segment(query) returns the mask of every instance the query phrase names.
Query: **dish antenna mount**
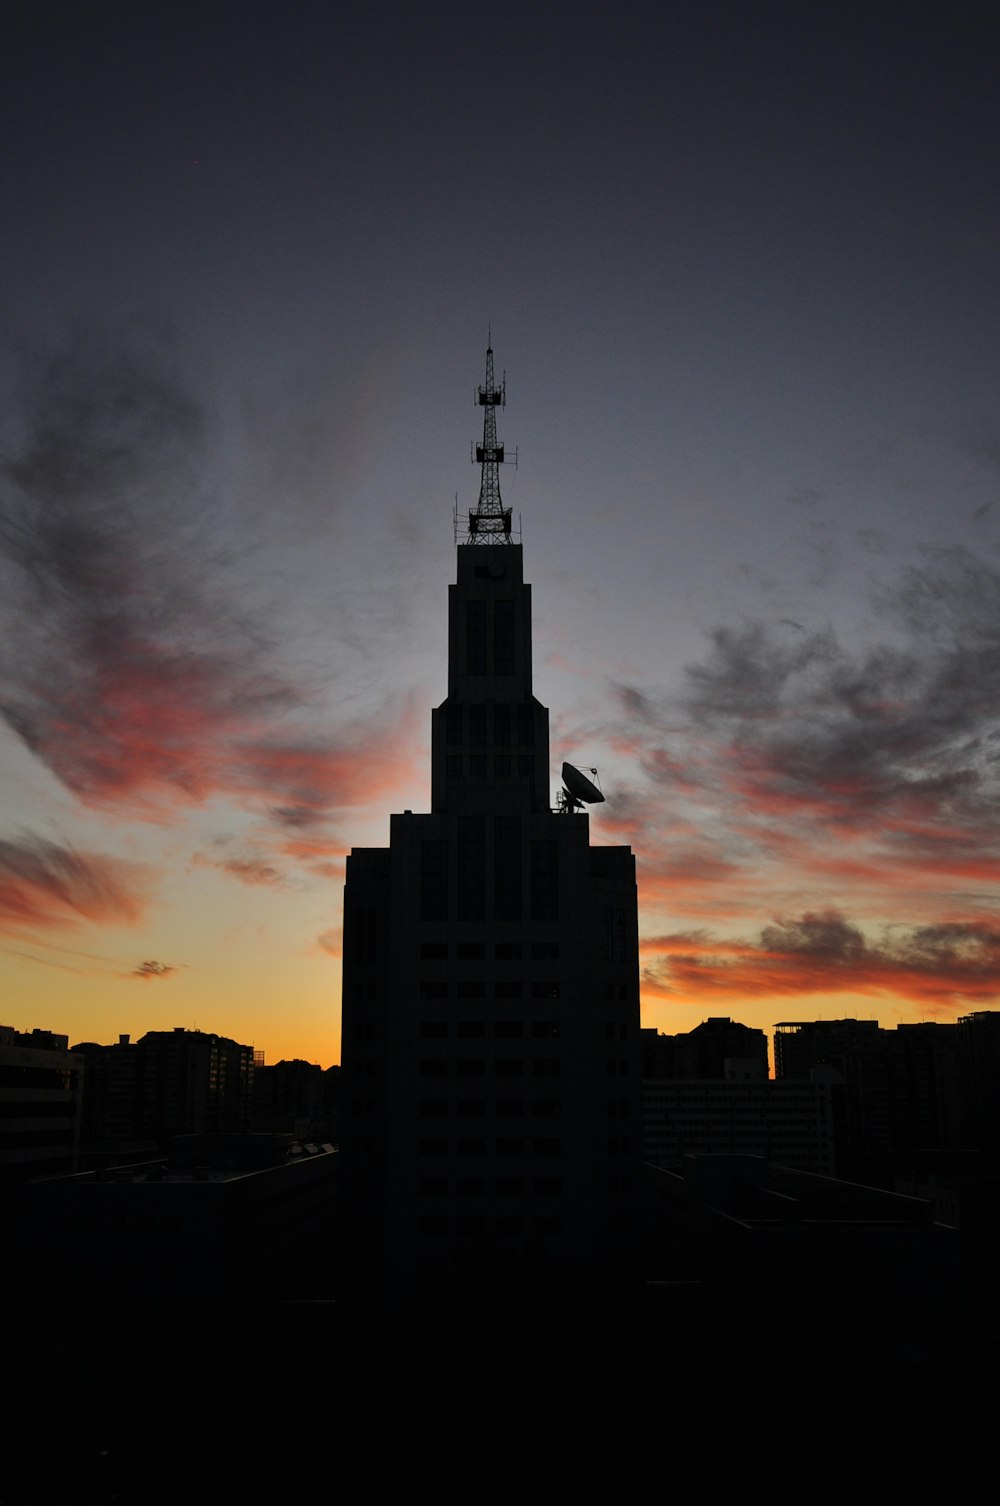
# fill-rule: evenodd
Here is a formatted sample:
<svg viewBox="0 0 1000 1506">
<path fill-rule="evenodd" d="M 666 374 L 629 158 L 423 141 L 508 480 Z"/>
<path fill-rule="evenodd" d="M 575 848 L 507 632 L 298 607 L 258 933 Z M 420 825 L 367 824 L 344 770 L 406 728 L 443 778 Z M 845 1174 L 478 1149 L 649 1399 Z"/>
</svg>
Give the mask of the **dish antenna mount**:
<svg viewBox="0 0 1000 1506">
<path fill-rule="evenodd" d="M 557 793 L 557 811 L 566 814 L 573 814 L 589 804 L 603 803 L 606 799 L 597 782 L 597 768 L 592 768 L 586 773 L 568 762 L 563 762 L 561 776 L 564 787 Z"/>
</svg>

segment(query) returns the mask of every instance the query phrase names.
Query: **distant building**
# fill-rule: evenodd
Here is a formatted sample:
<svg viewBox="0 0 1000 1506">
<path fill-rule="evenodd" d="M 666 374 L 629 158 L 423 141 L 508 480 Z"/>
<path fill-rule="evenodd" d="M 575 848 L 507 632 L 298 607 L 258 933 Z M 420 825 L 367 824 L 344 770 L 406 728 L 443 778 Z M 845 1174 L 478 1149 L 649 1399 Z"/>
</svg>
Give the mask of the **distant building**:
<svg viewBox="0 0 1000 1506">
<path fill-rule="evenodd" d="M 966 1112 L 965 1141 L 966 1145 L 992 1149 L 1000 1148 L 1000 1011 L 976 1011 L 960 1018 L 958 1026 L 963 1092 Z"/>
<path fill-rule="evenodd" d="M 245 1133 L 250 1130 L 254 1073 L 254 1049 L 223 1036 L 178 1028 L 171 1031 L 149 1032 L 138 1041 L 140 1108 L 139 1133 L 161 1140 L 177 1134 Z"/>
<path fill-rule="evenodd" d="M 766 1079 L 768 1075 L 768 1057 L 767 1038 L 762 1030 L 745 1026 L 726 1017 L 711 1017 L 689 1031 L 672 1035 L 658 1033 L 655 1029 L 642 1029 L 643 1080 L 658 1078 L 690 1080 L 723 1079 L 739 1071 L 739 1076 Z M 744 1065 L 738 1069 L 733 1065 L 727 1068 L 727 1062 L 735 1064 L 738 1059 Z"/>
<path fill-rule="evenodd" d="M 298 1059 L 255 1068 L 254 1077 L 253 1123 L 256 1131 L 289 1132 L 300 1138 L 332 1138 L 326 1111 L 323 1068 Z"/>
<path fill-rule="evenodd" d="M 677 1167 L 687 1155 L 754 1155 L 778 1165 L 826 1175 L 835 1173 L 832 1099 L 829 1085 L 812 1081 L 643 1079 L 643 1145 L 645 1161 L 661 1167 Z"/>
<path fill-rule="evenodd" d="M 342 1144 L 348 1213 L 357 1242 L 357 1277 L 374 1277 L 392 1297 L 425 1282 L 496 1276 L 500 1286 L 528 1273 L 589 1271 L 596 1279 L 635 1249 L 640 1133 L 637 910 L 634 859 L 628 847 L 590 847 L 589 818 L 572 798 L 559 813 L 551 809 L 547 710 L 532 695 L 530 587 L 524 583 L 521 545 L 512 541 L 510 512 L 500 503 L 495 409 L 503 400 L 490 349 L 479 399 L 485 413 L 480 498 L 457 554 L 457 584 L 450 588 L 448 696 L 432 715 L 432 812 L 393 814 L 388 848 L 354 850 L 348 859 L 344 922 L 343 1063 L 345 1098 Z"/>
<path fill-rule="evenodd" d="M 75 1171 L 78 1160 L 80 1133 L 82 1058 L 68 1050 L 68 1037 L 39 1029 L 21 1033 L 9 1026 L 0 1026 L 0 1183 L 13 1183 Z"/>
<path fill-rule="evenodd" d="M 86 1064 L 82 1115 L 85 1165 L 115 1164 L 116 1153 L 133 1160 L 138 1147 L 165 1146 L 170 1136 L 182 1134 L 247 1133 L 252 1127 L 255 1048 L 212 1033 L 176 1027 L 171 1031 L 150 1031 L 134 1044 L 125 1034 L 112 1046 L 85 1041 L 74 1048 Z"/>
<path fill-rule="evenodd" d="M 991 1074 L 991 1040 L 1000 1041 L 1000 1013 L 983 1012 L 952 1023 L 905 1024 L 885 1031 L 875 1021 L 837 1020 L 785 1023 L 775 1026 L 774 1049 L 777 1079 L 783 1081 L 825 1077 L 831 1086 L 836 1127 L 838 1171 L 891 1185 L 894 1163 L 916 1151 L 983 1147 L 991 1144 L 990 1117 L 995 1114 L 1000 1134 L 1000 1116 L 994 1106 L 1000 1099 L 1000 1070 Z M 1000 1064 L 1000 1051 L 992 1057 Z"/>
<path fill-rule="evenodd" d="M 678 1167 L 686 1155 L 730 1154 L 759 1156 L 778 1164 L 827 1175 L 835 1170 L 832 1095 L 828 1084 L 812 1081 L 770 1081 L 767 1074 L 767 1041 L 764 1032 L 717 1016 L 687 1032 L 668 1036 L 647 1028 L 642 1031 L 643 1092 L 643 1151 L 646 1162 L 662 1167 Z"/>
<path fill-rule="evenodd" d="M 85 1062 L 81 1132 L 82 1145 L 86 1148 L 122 1144 L 139 1138 L 141 1122 L 141 1059 L 138 1046 L 131 1043 L 127 1035 L 122 1035 L 114 1046 L 90 1042 L 77 1043 L 73 1049 Z"/>
</svg>

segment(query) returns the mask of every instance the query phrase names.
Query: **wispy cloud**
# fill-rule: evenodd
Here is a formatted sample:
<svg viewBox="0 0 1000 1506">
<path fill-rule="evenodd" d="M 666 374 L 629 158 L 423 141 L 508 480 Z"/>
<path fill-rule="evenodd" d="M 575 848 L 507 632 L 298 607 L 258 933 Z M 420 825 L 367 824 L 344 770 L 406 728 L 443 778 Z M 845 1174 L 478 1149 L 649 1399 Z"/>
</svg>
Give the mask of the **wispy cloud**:
<svg viewBox="0 0 1000 1506">
<path fill-rule="evenodd" d="M 132 924 L 141 917 L 149 892 L 149 875 L 147 869 L 112 858 L 83 852 L 47 840 L 25 837 L 17 841 L 0 840 L 0 928 L 9 934 L 22 935 L 25 930 L 72 927 L 85 921 L 102 924 Z"/>
<path fill-rule="evenodd" d="M 81 803 L 92 809 L 155 821 L 171 820 L 178 809 L 225 795 L 260 813 L 291 856 L 303 831 L 311 830 L 313 851 L 325 822 L 380 797 L 409 771 L 411 711 L 405 697 L 372 719 L 320 730 L 316 724 L 316 687 L 285 658 L 280 665 L 265 632 L 238 607 L 239 589 L 209 519 L 226 510 L 206 480 L 205 451 L 213 420 L 201 396 L 161 351 L 134 344 L 121 349 L 89 333 L 27 370 L 1 466 L 0 548 L 6 568 L 8 630 L 2 711 L 10 727 Z"/>
</svg>

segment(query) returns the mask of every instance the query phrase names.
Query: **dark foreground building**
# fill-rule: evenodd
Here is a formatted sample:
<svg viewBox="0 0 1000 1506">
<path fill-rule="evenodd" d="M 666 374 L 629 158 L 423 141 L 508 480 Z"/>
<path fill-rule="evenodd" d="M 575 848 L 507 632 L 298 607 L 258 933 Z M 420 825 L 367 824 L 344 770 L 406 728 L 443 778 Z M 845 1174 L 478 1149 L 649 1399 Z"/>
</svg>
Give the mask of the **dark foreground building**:
<svg viewBox="0 0 1000 1506">
<path fill-rule="evenodd" d="M 457 551 L 457 584 L 450 588 L 448 696 L 432 713 L 432 812 L 393 814 L 388 849 L 355 849 L 348 859 L 344 925 L 343 1019 L 345 1242 L 353 1241 L 355 1259 L 346 1281 L 397 1301 L 418 1291 L 488 1279 L 491 1302 L 500 1287 L 617 1282 L 635 1244 L 640 1141 L 638 951 L 634 857 L 628 847 L 591 848 L 588 818 L 573 800 L 551 809 L 547 710 L 532 695 L 530 586 L 524 583 L 522 553 L 500 499 L 495 410 L 503 401 L 490 349 L 479 401 L 484 410 L 481 495 Z"/>
</svg>

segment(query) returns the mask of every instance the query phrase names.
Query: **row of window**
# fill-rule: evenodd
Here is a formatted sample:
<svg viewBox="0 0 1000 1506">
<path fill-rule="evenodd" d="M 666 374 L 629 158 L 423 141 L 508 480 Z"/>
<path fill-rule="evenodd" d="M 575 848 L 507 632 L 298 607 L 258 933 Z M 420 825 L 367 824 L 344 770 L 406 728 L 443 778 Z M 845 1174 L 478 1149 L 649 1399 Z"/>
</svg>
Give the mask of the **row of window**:
<svg viewBox="0 0 1000 1506">
<path fill-rule="evenodd" d="M 494 983 L 489 994 L 486 982 L 482 980 L 469 979 L 457 981 L 454 987 L 454 997 L 467 1000 L 484 999 L 489 996 L 499 999 L 520 999 L 525 996 L 525 987 L 520 980 L 499 980 Z M 451 986 L 445 980 L 425 979 L 419 983 L 419 997 L 423 1000 L 441 1000 L 451 997 Z M 534 980 L 529 987 L 530 997 L 535 1000 L 556 999 L 560 998 L 561 988 L 558 980 Z"/>
<path fill-rule="evenodd" d="M 530 1186 L 525 1178 L 502 1178 L 489 1181 L 483 1178 L 467 1178 L 456 1179 L 455 1190 L 460 1197 L 478 1197 L 498 1193 L 505 1196 L 523 1195 L 527 1191 L 543 1196 L 559 1196 L 563 1189 L 562 1179 L 555 1177 L 537 1177 L 530 1180 Z M 419 1196 L 443 1196 L 449 1192 L 448 1178 L 421 1177 L 418 1184 Z"/>
<path fill-rule="evenodd" d="M 515 758 L 509 753 L 498 753 L 489 758 L 486 754 L 470 754 L 467 760 L 460 754 L 448 753 L 446 757 L 446 773 L 450 775 L 460 775 L 465 771 L 474 776 L 483 776 L 492 772 L 495 776 L 508 777 L 514 773 Z M 516 758 L 516 771 L 519 776 L 533 777 L 535 769 L 534 754 L 518 754 Z"/>
<path fill-rule="evenodd" d="M 509 1217 L 490 1220 L 475 1216 L 464 1216 L 454 1220 L 454 1233 L 461 1238 L 481 1238 L 488 1235 L 496 1237 L 518 1237 L 529 1233 L 540 1239 L 557 1236 L 562 1233 L 562 1220 L 554 1217 L 537 1218 L 529 1221 L 519 1217 Z M 418 1221 L 418 1231 L 422 1236 L 447 1237 L 452 1231 L 450 1221 L 442 1217 L 421 1217 Z"/>
<path fill-rule="evenodd" d="M 455 1036 L 460 1039 L 483 1039 L 487 1032 L 486 1022 L 480 1020 L 460 1020 L 455 1023 Z M 450 1022 L 442 1020 L 423 1020 L 418 1028 L 421 1039 L 447 1039 L 450 1032 Z M 498 1039 L 520 1039 L 525 1033 L 524 1022 L 517 1020 L 501 1020 L 494 1022 L 493 1035 Z M 561 1027 L 559 1020 L 537 1020 L 531 1022 L 530 1034 L 533 1039 L 555 1039 L 560 1037 Z"/>
<path fill-rule="evenodd" d="M 559 1118 L 562 1111 L 561 1099 L 538 1099 L 531 1101 L 530 1110 L 532 1118 Z M 426 1118 L 447 1118 L 451 1099 L 421 1099 L 418 1108 L 419 1116 Z M 525 1104 L 523 1100 L 503 1098 L 496 1101 L 494 1106 L 496 1117 L 501 1118 L 519 1118 L 525 1115 Z M 481 1118 L 486 1116 L 487 1104 L 485 1100 L 478 1098 L 467 1100 L 458 1100 L 456 1106 L 458 1117 Z"/>
<path fill-rule="evenodd" d="M 518 1137 L 495 1138 L 492 1148 L 492 1153 L 501 1156 L 522 1156 L 528 1154 L 539 1156 L 557 1156 L 562 1154 L 563 1143 L 559 1137 L 538 1137 L 528 1140 Z M 489 1142 L 483 1137 L 461 1137 L 452 1143 L 446 1137 L 423 1137 L 418 1140 L 418 1153 L 422 1156 L 446 1156 L 452 1151 L 464 1156 L 484 1156 L 489 1153 Z"/>
<path fill-rule="evenodd" d="M 453 954 L 447 941 L 425 941 L 420 944 L 419 953 L 421 960 L 448 960 L 452 954 L 460 960 L 484 960 L 487 954 L 487 945 L 481 942 L 460 942 L 455 945 Z M 522 960 L 525 951 L 522 942 L 493 942 L 490 954 L 497 960 Z M 561 947 L 557 941 L 543 940 L 530 943 L 529 955 L 534 960 L 559 959 Z"/>
<path fill-rule="evenodd" d="M 530 1062 L 530 1075 L 534 1077 L 556 1077 L 561 1075 L 561 1060 L 557 1058 L 536 1058 Z M 499 1058 L 492 1064 L 496 1077 L 517 1077 L 525 1075 L 525 1061 L 519 1058 Z M 484 1059 L 460 1058 L 454 1064 L 458 1077 L 484 1077 L 487 1073 L 487 1063 Z M 451 1063 L 447 1058 L 424 1058 L 419 1063 L 420 1076 L 429 1078 L 448 1076 Z"/>
<path fill-rule="evenodd" d="M 449 747 L 462 746 L 467 741 L 474 746 L 485 746 L 491 743 L 500 746 L 510 746 L 513 741 L 513 727 L 512 706 L 502 702 L 492 704 L 474 703 L 465 708 L 462 704 L 449 702 L 446 706 L 446 739 Z M 518 742 L 523 746 L 533 746 L 535 731 L 535 717 L 532 703 L 526 702 L 516 706 Z M 466 734 L 465 710 L 468 714 Z"/>
</svg>

